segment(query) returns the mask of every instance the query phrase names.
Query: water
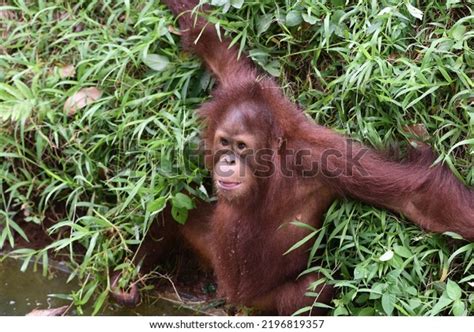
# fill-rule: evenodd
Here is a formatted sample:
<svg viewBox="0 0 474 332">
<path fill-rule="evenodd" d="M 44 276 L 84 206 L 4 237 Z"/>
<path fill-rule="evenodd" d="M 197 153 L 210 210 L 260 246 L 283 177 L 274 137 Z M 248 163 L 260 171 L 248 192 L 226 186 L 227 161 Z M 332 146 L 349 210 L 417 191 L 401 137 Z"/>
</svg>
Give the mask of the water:
<svg viewBox="0 0 474 332">
<path fill-rule="evenodd" d="M 36 272 L 31 263 L 26 272 L 21 272 L 20 267 L 22 262 L 11 259 L 7 259 L 0 263 L 0 316 L 11 316 L 24 315 L 30 312 L 34 309 L 42 309 L 55 308 L 70 304 L 70 301 L 57 298 L 50 296 L 50 294 L 67 294 L 80 287 L 74 282 L 67 283 L 67 274 L 61 271 L 61 264 L 57 264 L 57 267 L 46 277 L 43 276 L 39 264 Z M 190 315 L 195 314 L 193 311 L 175 306 L 169 302 L 162 300 L 158 300 L 151 303 L 144 303 L 136 308 L 123 308 L 110 304 L 101 313 L 101 315 L 125 315 L 129 316 L 134 315 L 152 316 L 161 315 Z M 86 308 L 85 312 L 91 312 L 91 308 Z M 67 314 L 77 314 L 73 310 Z"/>
</svg>

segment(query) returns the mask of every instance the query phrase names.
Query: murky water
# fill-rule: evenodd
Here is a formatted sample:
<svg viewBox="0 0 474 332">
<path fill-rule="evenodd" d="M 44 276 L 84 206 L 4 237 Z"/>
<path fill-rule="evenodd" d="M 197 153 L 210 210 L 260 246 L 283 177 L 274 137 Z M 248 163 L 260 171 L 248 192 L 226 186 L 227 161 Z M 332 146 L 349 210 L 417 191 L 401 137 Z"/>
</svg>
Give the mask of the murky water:
<svg viewBox="0 0 474 332">
<path fill-rule="evenodd" d="M 70 304 L 70 302 L 50 295 L 53 294 L 67 294 L 74 290 L 78 290 L 78 285 L 74 283 L 67 283 L 67 274 L 57 269 L 47 277 L 42 276 L 41 265 L 36 272 L 31 265 L 26 272 L 20 272 L 21 262 L 10 259 L 0 262 L 0 316 L 5 316 L 24 315 L 30 312 L 34 309 L 42 309 L 55 308 Z M 123 308 L 112 305 L 107 306 L 101 315 L 142 315 L 146 316 L 167 315 L 193 315 L 192 311 L 183 308 L 179 308 L 166 301 L 160 300 L 153 303 L 145 303 L 136 308 L 131 309 Z"/>
</svg>

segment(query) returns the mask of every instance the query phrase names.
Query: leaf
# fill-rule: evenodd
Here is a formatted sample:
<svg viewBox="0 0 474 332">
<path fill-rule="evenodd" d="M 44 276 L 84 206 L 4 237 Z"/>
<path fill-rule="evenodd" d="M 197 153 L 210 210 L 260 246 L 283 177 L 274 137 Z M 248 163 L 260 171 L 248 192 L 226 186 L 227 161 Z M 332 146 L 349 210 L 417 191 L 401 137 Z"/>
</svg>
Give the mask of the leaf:
<svg viewBox="0 0 474 332">
<path fill-rule="evenodd" d="M 345 0 L 331 0 L 332 5 L 334 5 L 336 7 L 344 6 L 345 2 Z"/>
<path fill-rule="evenodd" d="M 404 258 L 408 258 L 413 256 L 413 255 L 409 248 L 403 246 L 395 245 L 394 248 L 394 252 L 399 256 Z"/>
<path fill-rule="evenodd" d="M 230 1 L 232 6 L 233 7 L 237 9 L 240 9 L 244 3 L 244 0 L 232 0 Z"/>
<path fill-rule="evenodd" d="M 383 255 L 379 257 L 379 260 L 383 262 L 388 261 L 393 258 L 394 254 L 392 250 L 388 250 L 388 251 L 383 254 Z"/>
<path fill-rule="evenodd" d="M 410 299 L 408 303 L 409 307 L 413 310 L 417 308 L 422 304 L 421 300 L 417 298 L 412 298 L 414 299 Z"/>
<path fill-rule="evenodd" d="M 347 309 L 342 306 L 340 306 L 336 308 L 333 313 L 334 316 L 344 316 L 349 315 L 349 313 Z"/>
<path fill-rule="evenodd" d="M 188 211 L 187 209 L 179 208 L 172 206 L 172 211 L 171 209 L 172 216 L 174 219 L 176 221 L 181 224 L 185 224 L 187 220 L 188 215 Z"/>
<path fill-rule="evenodd" d="M 420 123 L 418 124 L 411 124 L 403 127 L 403 131 L 410 135 L 423 141 L 427 141 L 430 137 L 429 133 L 425 125 Z"/>
<path fill-rule="evenodd" d="M 42 257 L 42 272 L 44 277 L 46 277 L 48 274 L 49 261 L 48 256 L 48 252 L 47 250 L 43 252 Z"/>
<path fill-rule="evenodd" d="M 449 9 L 453 7 L 454 7 L 454 5 L 461 3 L 461 0 L 447 0 L 446 4 L 446 8 Z"/>
<path fill-rule="evenodd" d="M 172 205 L 177 208 L 180 209 L 186 209 L 188 210 L 193 209 L 194 205 L 191 198 L 185 194 L 181 193 L 177 193 L 172 199 Z"/>
<path fill-rule="evenodd" d="M 429 313 L 431 315 L 436 315 L 444 309 L 450 304 L 454 301 L 447 296 L 446 297 L 446 293 L 443 293 L 441 297 L 440 297 L 438 301 L 433 307 Z"/>
<path fill-rule="evenodd" d="M 108 290 L 104 290 L 99 296 L 94 305 L 94 309 L 92 313 L 92 316 L 95 316 L 99 311 L 102 307 L 107 296 L 109 292 Z"/>
<path fill-rule="evenodd" d="M 229 3 L 229 0 L 211 0 L 211 5 L 219 7 L 223 6 Z"/>
<path fill-rule="evenodd" d="M 69 116 L 73 115 L 80 109 L 92 103 L 100 98 L 102 94 L 102 91 L 94 87 L 84 88 L 78 91 L 67 99 L 64 105 L 64 112 Z"/>
<path fill-rule="evenodd" d="M 406 287 L 405 290 L 406 293 L 411 295 L 416 296 L 418 293 L 416 288 L 412 286 L 408 286 L 410 287 Z"/>
<path fill-rule="evenodd" d="M 474 144 L 474 138 L 468 138 L 470 139 L 463 140 L 458 142 L 451 147 L 448 152 L 447 155 L 451 154 L 454 150 L 460 146 L 465 145 L 470 145 Z"/>
<path fill-rule="evenodd" d="M 391 315 L 393 311 L 395 302 L 396 301 L 396 297 L 392 294 L 391 294 L 386 293 L 382 295 L 382 301 L 381 299 L 382 306 L 384 310 L 387 315 Z"/>
<path fill-rule="evenodd" d="M 318 20 L 318 19 L 312 16 L 305 13 L 304 13 L 301 15 L 304 21 L 309 24 L 314 25 Z"/>
<path fill-rule="evenodd" d="M 148 55 L 144 56 L 143 61 L 148 67 L 156 71 L 160 72 L 164 70 L 169 64 L 169 60 L 166 56 L 155 54 L 146 54 Z"/>
<path fill-rule="evenodd" d="M 412 16 L 420 20 L 422 20 L 423 16 L 423 12 L 419 9 L 415 7 L 409 3 L 408 2 L 404 5 L 406 5 L 407 9 Z"/>
<path fill-rule="evenodd" d="M 451 32 L 452 38 L 458 41 L 464 40 L 463 39 L 466 31 L 466 27 L 464 25 L 460 24 L 453 27 L 450 32 Z"/>
<path fill-rule="evenodd" d="M 377 15 L 378 16 L 382 16 L 386 14 L 391 13 L 395 10 L 394 9 L 393 7 L 386 7 L 382 9 Z"/>
<path fill-rule="evenodd" d="M 144 183 L 146 179 L 146 176 L 141 177 L 134 186 L 124 203 L 122 203 L 119 211 L 122 212 L 125 210 L 135 197 L 143 186 Z"/>
<path fill-rule="evenodd" d="M 59 74 L 61 78 L 63 78 L 74 77 L 76 73 L 75 71 L 75 67 L 73 65 L 69 64 L 59 68 Z"/>
<path fill-rule="evenodd" d="M 453 304 L 452 308 L 452 312 L 454 316 L 463 316 L 465 313 L 465 303 L 460 300 L 456 300 Z"/>
<path fill-rule="evenodd" d="M 454 232 L 447 231 L 447 232 L 442 233 L 442 234 L 450 237 L 454 239 L 462 240 L 463 238 L 462 236 Z"/>
<path fill-rule="evenodd" d="M 388 287 L 387 286 L 386 284 L 379 283 L 375 283 L 371 288 L 370 292 L 369 299 L 377 299 L 381 298 L 382 295 L 384 290 Z"/>
<path fill-rule="evenodd" d="M 22 228 L 15 222 L 12 220 L 9 221 L 9 226 L 15 230 L 25 241 L 30 242 L 26 234 Z"/>
<path fill-rule="evenodd" d="M 260 16 L 257 22 L 257 34 L 259 35 L 263 33 L 268 30 L 274 18 L 272 14 L 265 14 L 267 15 Z"/>
<path fill-rule="evenodd" d="M 354 312 L 355 315 L 360 316 L 373 316 L 375 315 L 375 311 L 373 307 L 366 307 L 364 308 L 356 309 Z"/>
<path fill-rule="evenodd" d="M 67 311 L 69 307 L 70 306 L 66 305 L 61 307 L 48 309 L 34 309 L 25 316 L 63 316 Z"/>
<path fill-rule="evenodd" d="M 0 12 L 0 17 L 1 21 L 6 20 L 12 20 L 16 19 L 16 15 L 15 11 L 5 9 L 1 9 Z"/>
<path fill-rule="evenodd" d="M 354 270 L 354 278 L 355 280 L 359 280 L 367 277 L 368 273 L 367 268 L 362 266 L 356 266 L 356 267 Z"/>
<path fill-rule="evenodd" d="M 283 255 L 286 255 L 292 251 L 300 247 L 307 242 L 317 234 L 317 231 L 314 231 L 309 234 L 290 247 Z"/>
<path fill-rule="evenodd" d="M 419 102 L 419 101 L 423 99 L 427 96 L 431 95 L 441 86 L 434 86 L 432 87 L 423 93 L 423 94 L 412 101 L 405 107 L 408 108 L 409 108 L 413 106 Z"/>
<path fill-rule="evenodd" d="M 446 288 L 447 296 L 451 299 L 455 301 L 460 299 L 462 295 L 462 291 L 460 287 L 459 287 L 457 283 L 449 279 L 448 279 Z"/>
<path fill-rule="evenodd" d="M 31 261 L 32 257 L 33 256 L 29 256 L 25 258 L 21 266 L 20 270 L 21 272 L 25 272 L 28 268 L 29 262 Z"/>
<path fill-rule="evenodd" d="M 267 73 L 268 72 L 271 75 L 275 77 L 279 77 L 280 75 L 280 63 L 276 60 L 275 60 L 268 63 L 263 66 L 263 67 Z"/>
<path fill-rule="evenodd" d="M 159 211 L 160 211 L 164 208 L 166 201 L 166 197 L 160 197 L 156 199 L 148 204 L 148 212 L 153 213 Z"/>
<path fill-rule="evenodd" d="M 302 20 L 301 12 L 296 10 L 292 10 L 286 14 L 286 25 L 290 27 L 297 26 L 300 24 L 301 24 Z"/>
</svg>

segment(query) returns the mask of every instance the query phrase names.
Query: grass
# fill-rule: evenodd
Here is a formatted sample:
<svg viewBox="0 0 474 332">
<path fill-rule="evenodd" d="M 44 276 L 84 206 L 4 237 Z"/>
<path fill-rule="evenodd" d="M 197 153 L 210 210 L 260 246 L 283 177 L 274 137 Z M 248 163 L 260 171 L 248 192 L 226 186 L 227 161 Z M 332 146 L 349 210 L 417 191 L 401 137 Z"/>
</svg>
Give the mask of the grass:
<svg viewBox="0 0 474 332">
<path fill-rule="evenodd" d="M 173 34 L 174 19 L 163 5 L 149 1 L 0 1 L 0 154 L 0 248 L 14 247 L 11 255 L 24 258 L 26 262 L 42 262 L 46 274 L 50 256 L 59 255 L 70 263 L 71 277 L 79 279 L 82 287 L 69 296 L 79 310 L 91 303 L 98 314 L 107 300 L 110 271 L 117 266 L 127 280 L 138 278 L 132 263 L 133 247 L 140 244 L 152 220 L 169 203 L 184 216 L 190 199 L 177 194 L 186 188 L 200 197 L 210 196 L 200 185 L 207 175 L 197 162 L 189 161 L 190 150 L 199 142 L 199 126 L 193 111 L 209 94 L 214 82 L 196 59 L 180 51 L 178 36 Z M 381 150 L 409 138 L 406 127 L 424 125 L 439 156 L 466 185 L 474 186 L 474 89 L 473 14 L 471 1 L 362 1 L 342 0 L 264 1 L 212 0 L 217 6 L 210 20 L 224 28 L 234 42 L 268 73 L 277 77 L 289 97 L 306 109 L 307 114 L 322 124 L 333 127 Z M 454 240 L 448 235 L 427 234 L 395 214 L 356 202 L 342 201 L 331 206 L 322 229 L 313 232 L 314 249 L 307 270 L 322 272 L 339 288 L 332 315 L 474 315 L 474 244 Z M 54 241 L 39 248 L 19 247 L 17 241 L 33 237 L 28 231 L 33 224 L 46 228 Z M 101 95 L 79 107 L 78 93 L 90 87 Z"/>
</svg>

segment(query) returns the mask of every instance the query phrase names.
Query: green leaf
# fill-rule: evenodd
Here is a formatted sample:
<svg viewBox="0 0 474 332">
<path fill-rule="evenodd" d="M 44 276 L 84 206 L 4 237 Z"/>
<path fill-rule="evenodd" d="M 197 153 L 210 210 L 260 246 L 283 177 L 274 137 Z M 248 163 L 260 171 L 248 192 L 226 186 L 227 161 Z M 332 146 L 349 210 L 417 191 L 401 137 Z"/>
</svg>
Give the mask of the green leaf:
<svg viewBox="0 0 474 332">
<path fill-rule="evenodd" d="M 408 258 L 413 256 L 413 254 L 410 250 L 409 248 L 403 246 L 395 245 L 394 248 L 394 252 L 399 256 L 404 258 Z"/>
<path fill-rule="evenodd" d="M 430 315 L 436 315 L 443 310 L 449 305 L 453 302 L 453 300 L 449 298 L 446 294 L 447 293 L 443 293 L 436 304 L 435 304 L 430 312 Z"/>
<path fill-rule="evenodd" d="M 462 236 L 454 232 L 447 231 L 447 232 L 442 233 L 442 234 L 450 237 L 454 239 L 460 240 L 465 239 Z"/>
<path fill-rule="evenodd" d="M 342 316 L 349 315 L 349 313 L 345 307 L 341 306 L 340 306 L 336 308 L 333 313 L 334 316 Z"/>
<path fill-rule="evenodd" d="M 447 154 L 449 155 L 450 154 L 457 148 L 460 146 L 465 145 L 470 145 L 474 144 L 474 138 L 468 138 L 470 139 L 463 140 L 458 142 L 452 146 L 449 150 Z"/>
<path fill-rule="evenodd" d="M 345 4 L 345 0 L 331 0 L 332 5 L 336 7 L 344 6 Z"/>
<path fill-rule="evenodd" d="M 298 26 L 300 23 L 301 25 L 302 19 L 301 12 L 297 10 L 292 10 L 286 14 L 286 25 L 289 27 Z"/>
<path fill-rule="evenodd" d="M 126 200 L 122 205 L 120 211 L 121 212 L 125 210 L 135 197 L 142 187 L 146 179 L 146 176 L 143 176 L 134 186 Z"/>
<path fill-rule="evenodd" d="M 318 19 L 312 16 L 305 13 L 304 13 L 301 15 L 304 21 L 309 24 L 314 25 L 318 20 Z"/>
<path fill-rule="evenodd" d="M 280 64 L 277 60 L 273 60 L 275 61 L 272 61 L 263 66 L 264 69 L 271 75 L 275 77 L 279 77 L 280 75 Z"/>
<path fill-rule="evenodd" d="M 359 280 L 367 277 L 368 273 L 368 271 L 366 267 L 362 266 L 356 266 L 356 268 L 354 270 L 354 278 L 355 280 Z"/>
<path fill-rule="evenodd" d="M 244 3 L 244 0 L 231 0 L 231 3 L 232 7 L 237 8 L 235 9 L 240 9 Z"/>
<path fill-rule="evenodd" d="M 77 303 L 80 305 L 82 305 L 88 302 L 94 293 L 97 288 L 98 284 L 98 281 L 94 281 L 92 284 L 88 284 L 86 287 L 81 289 L 81 294 L 84 290 L 85 291 L 84 295 L 81 298 Z"/>
<path fill-rule="evenodd" d="M 382 306 L 384 310 L 387 315 L 391 315 L 393 311 L 396 299 L 396 297 L 392 294 L 390 294 L 386 293 L 382 295 L 382 301 L 381 299 Z"/>
<path fill-rule="evenodd" d="M 211 0 L 211 5 L 219 7 L 226 5 L 229 3 L 229 0 Z"/>
<path fill-rule="evenodd" d="M 379 257 L 379 260 L 383 262 L 391 260 L 393 258 L 394 254 L 392 250 L 387 250 L 389 251 L 386 251 L 383 255 Z"/>
<path fill-rule="evenodd" d="M 181 224 L 185 224 L 187 220 L 188 216 L 188 209 L 178 208 L 174 206 L 173 205 L 171 212 L 174 219 L 176 221 Z"/>
<path fill-rule="evenodd" d="M 408 304 L 410 308 L 411 309 L 413 310 L 417 308 L 422 304 L 421 300 L 417 298 L 414 298 L 409 300 Z"/>
<path fill-rule="evenodd" d="M 97 300 L 96 302 L 95 300 L 94 309 L 92 315 L 93 316 L 94 316 L 98 313 L 102 306 L 104 302 L 107 297 L 108 293 L 108 290 L 104 290 L 99 296 Z"/>
<path fill-rule="evenodd" d="M 314 231 L 309 234 L 302 239 L 300 240 L 287 250 L 284 254 L 285 255 L 294 250 L 300 247 L 307 242 L 317 234 L 317 231 Z"/>
<path fill-rule="evenodd" d="M 423 16 L 423 12 L 409 3 L 408 2 L 405 4 L 407 9 L 410 14 L 411 15 L 416 18 L 420 20 L 422 20 Z"/>
<path fill-rule="evenodd" d="M 451 32 L 452 38 L 458 41 L 463 40 L 466 31 L 466 27 L 464 25 L 460 24 L 456 25 L 451 29 Z"/>
<path fill-rule="evenodd" d="M 385 289 L 387 289 L 387 284 L 377 283 L 372 286 L 369 298 L 370 299 L 372 300 L 381 298 Z"/>
<path fill-rule="evenodd" d="M 161 211 L 165 206 L 166 201 L 166 197 L 160 197 L 156 199 L 148 204 L 148 212 L 152 213 Z"/>
<path fill-rule="evenodd" d="M 27 256 L 24 260 L 21 266 L 20 270 L 21 272 L 25 272 L 26 271 L 33 256 Z"/>
<path fill-rule="evenodd" d="M 461 298 L 462 292 L 461 288 L 459 287 L 457 283 L 449 279 L 448 278 L 446 289 L 447 294 L 449 298 L 455 301 Z"/>
<path fill-rule="evenodd" d="M 410 286 L 405 288 L 405 292 L 408 294 L 415 296 L 419 293 L 418 292 L 416 288 L 412 286 Z"/>
<path fill-rule="evenodd" d="M 263 33 L 268 30 L 273 20 L 274 16 L 271 14 L 265 14 L 267 15 L 260 16 L 257 22 L 257 34 L 259 35 Z"/>
<path fill-rule="evenodd" d="M 460 300 L 456 300 L 453 304 L 452 308 L 452 312 L 454 316 L 461 316 L 465 315 L 465 303 Z"/>
<path fill-rule="evenodd" d="M 355 314 L 358 316 L 374 316 L 375 312 L 374 308 L 370 307 L 366 307 L 364 308 L 360 308 Z"/>
<path fill-rule="evenodd" d="M 188 195 L 181 193 L 177 193 L 172 199 L 172 205 L 177 208 L 180 209 L 186 209 L 188 210 L 193 209 L 194 206 L 192 200 Z"/>
<path fill-rule="evenodd" d="M 48 253 L 47 250 L 45 250 L 42 255 L 42 274 L 45 278 L 48 275 L 49 265 Z"/>
<path fill-rule="evenodd" d="M 147 66 L 156 71 L 160 72 L 166 69 L 166 68 L 169 64 L 169 59 L 165 56 L 160 55 L 156 54 L 147 54 L 143 59 L 143 61 Z"/>
<path fill-rule="evenodd" d="M 10 227 L 14 229 L 25 241 L 30 242 L 27 236 L 23 230 L 17 223 L 12 220 L 10 220 L 9 223 Z"/>
<path fill-rule="evenodd" d="M 461 3 L 462 0 L 447 0 L 446 4 L 446 8 L 450 9 L 451 8 L 460 3 Z"/>
<path fill-rule="evenodd" d="M 420 96 L 410 102 L 406 107 L 407 108 L 409 108 L 413 106 L 426 97 L 433 94 L 440 86 L 434 86 L 432 87 L 426 91 Z"/>
</svg>

